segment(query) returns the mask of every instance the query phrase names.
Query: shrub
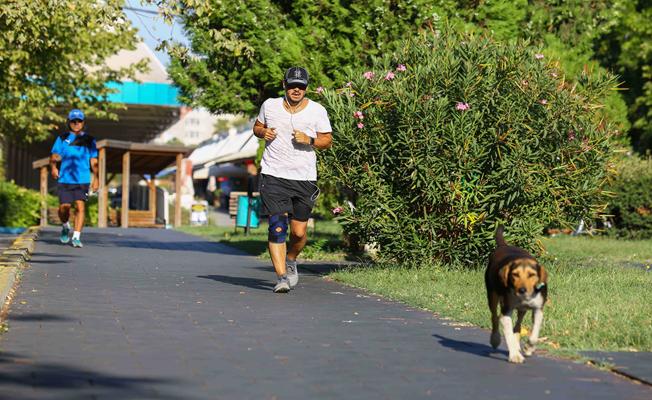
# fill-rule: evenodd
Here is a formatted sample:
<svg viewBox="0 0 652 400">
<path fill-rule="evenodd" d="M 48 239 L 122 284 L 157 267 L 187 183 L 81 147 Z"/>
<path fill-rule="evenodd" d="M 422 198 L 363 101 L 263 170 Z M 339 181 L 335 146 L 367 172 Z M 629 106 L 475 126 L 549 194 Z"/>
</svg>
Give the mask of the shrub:
<svg viewBox="0 0 652 400">
<path fill-rule="evenodd" d="M 40 195 L 38 192 L 21 187 L 12 182 L 0 181 L 0 226 L 11 227 L 27 227 L 37 224 L 40 217 Z"/>
<path fill-rule="evenodd" d="M 536 238 L 547 224 L 568 224 L 602 209 L 603 185 L 610 172 L 612 127 L 604 118 L 601 100 L 615 84 L 612 76 L 583 71 L 573 85 L 568 84 L 555 62 L 549 61 L 525 43 L 501 43 L 488 38 L 447 32 L 423 35 L 406 43 L 400 51 L 377 60 L 366 70 L 352 71 L 349 83 L 340 89 L 319 91 L 331 117 L 335 133 L 333 149 L 321 154 L 322 171 L 349 192 L 354 208 L 346 207 L 339 218 L 349 236 L 379 245 L 382 257 L 398 260 L 429 258 L 475 264 L 483 263 L 493 243 L 493 234 L 498 223 L 505 224 L 508 241 L 532 249 Z"/>
<path fill-rule="evenodd" d="M 618 176 L 608 185 L 608 190 L 614 192 L 614 197 L 610 200 L 607 212 L 611 217 L 617 235 L 621 237 L 641 239 L 652 238 L 652 159 L 642 159 L 636 156 L 629 156 L 618 163 Z"/>
<path fill-rule="evenodd" d="M 98 214 L 99 210 L 98 203 L 98 196 L 89 196 L 88 200 L 85 206 L 85 218 L 84 225 L 89 226 L 97 226 L 98 222 Z"/>
</svg>

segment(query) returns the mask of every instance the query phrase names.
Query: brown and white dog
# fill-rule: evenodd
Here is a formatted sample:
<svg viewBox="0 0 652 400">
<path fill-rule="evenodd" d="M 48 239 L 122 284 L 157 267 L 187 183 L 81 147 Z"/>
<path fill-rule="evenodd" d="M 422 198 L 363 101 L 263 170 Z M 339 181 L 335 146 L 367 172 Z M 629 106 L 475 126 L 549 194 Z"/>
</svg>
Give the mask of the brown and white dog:
<svg viewBox="0 0 652 400">
<path fill-rule="evenodd" d="M 543 320 L 543 308 L 547 298 L 547 273 L 543 266 L 539 264 L 535 258 L 526 251 L 518 247 L 508 245 L 503 238 L 504 227 L 500 226 L 497 230 L 495 236 L 497 247 L 491 255 L 485 275 L 485 282 L 492 321 L 492 330 L 490 341 L 493 348 L 497 348 L 501 341 L 499 327 L 500 321 L 509 353 L 509 362 L 520 363 L 524 362 L 523 352 L 526 356 L 532 355 L 539 338 L 539 334 Z M 531 334 L 521 353 L 520 339 L 521 323 L 528 309 L 533 310 L 533 325 Z M 517 313 L 516 325 L 512 323 L 512 314 L 515 309 Z M 501 308 L 499 317 L 497 308 L 499 304 Z"/>
</svg>

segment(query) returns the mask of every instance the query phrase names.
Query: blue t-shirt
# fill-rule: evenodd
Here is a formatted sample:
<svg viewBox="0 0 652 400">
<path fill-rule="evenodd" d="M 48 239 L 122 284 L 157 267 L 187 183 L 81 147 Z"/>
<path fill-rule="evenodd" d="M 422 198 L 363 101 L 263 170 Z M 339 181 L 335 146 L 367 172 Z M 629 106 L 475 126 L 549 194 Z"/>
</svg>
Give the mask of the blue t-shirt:
<svg viewBox="0 0 652 400">
<path fill-rule="evenodd" d="M 61 163 L 58 182 L 66 184 L 90 184 L 91 180 L 90 167 L 90 158 L 98 158 L 98 153 L 95 139 L 87 140 L 79 140 L 86 133 L 81 131 L 79 139 L 74 133 L 69 132 L 67 138 L 62 140 L 61 136 L 56 139 L 51 151 L 52 154 L 58 154 L 61 158 Z M 76 143 L 74 139 L 78 139 Z"/>
</svg>

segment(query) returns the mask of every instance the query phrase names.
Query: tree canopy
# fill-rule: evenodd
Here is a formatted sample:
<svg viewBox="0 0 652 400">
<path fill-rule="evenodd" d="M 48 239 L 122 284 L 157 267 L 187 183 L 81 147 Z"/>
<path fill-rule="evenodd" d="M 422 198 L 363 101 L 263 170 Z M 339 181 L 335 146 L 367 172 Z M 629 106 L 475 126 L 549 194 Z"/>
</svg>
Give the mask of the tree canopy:
<svg viewBox="0 0 652 400">
<path fill-rule="evenodd" d="M 27 142 L 45 137 L 64 117 L 55 107 L 68 106 L 82 108 L 85 112 L 101 117 L 112 116 L 110 109 L 120 106 L 104 101 L 110 91 L 105 86 L 106 82 L 133 78 L 135 71 L 145 68 L 143 63 L 116 70 L 105 66 L 106 59 L 122 49 L 134 49 L 136 42 L 136 32 L 122 11 L 123 0 L 50 0 L 42 1 L 20 0 L 4 0 L 0 12 L 0 136 L 21 138 Z"/>
<path fill-rule="evenodd" d="M 547 57 L 558 59 L 569 76 L 576 76 L 583 68 L 612 71 L 619 74 L 627 91 L 611 93 L 605 101 L 611 118 L 623 132 L 631 129 L 635 144 L 643 143 L 638 138 L 652 137 L 652 124 L 648 123 L 652 102 L 652 73 L 649 69 L 652 22 L 649 2 L 626 0 L 487 0 L 483 1 L 421 0 L 388 1 L 384 0 L 293 0 L 157 0 L 166 16 L 176 15 L 181 18 L 191 42 L 189 49 L 175 43 L 164 43 L 172 55 L 171 77 L 180 88 L 183 101 L 217 112 L 243 112 L 252 114 L 265 98 L 278 94 L 284 68 L 299 64 L 307 67 L 312 77 L 313 87 L 342 85 L 348 72 L 362 65 L 370 65 L 374 59 L 396 49 L 403 40 L 422 30 L 437 30 L 442 19 L 459 31 L 489 31 L 498 39 L 508 41 L 527 39 L 539 46 Z"/>
</svg>

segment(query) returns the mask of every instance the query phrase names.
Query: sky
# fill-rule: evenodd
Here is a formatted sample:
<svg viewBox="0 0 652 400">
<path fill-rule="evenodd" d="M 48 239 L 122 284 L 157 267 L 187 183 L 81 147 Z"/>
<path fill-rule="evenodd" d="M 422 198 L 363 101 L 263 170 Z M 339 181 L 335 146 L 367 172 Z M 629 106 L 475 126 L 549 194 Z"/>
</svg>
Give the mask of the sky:
<svg viewBox="0 0 652 400">
<path fill-rule="evenodd" d="M 169 25 L 156 13 L 157 9 L 155 5 L 145 5 L 141 4 L 140 0 L 126 0 L 124 10 L 127 16 L 138 30 L 140 36 L 144 41 L 155 53 L 158 59 L 167 67 L 170 60 L 168 55 L 164 52 L 155 50 L 160 41 L 172 39 L 184 43 L 188 43 L 182 28 L 179 22 Z"/>
</svg>

